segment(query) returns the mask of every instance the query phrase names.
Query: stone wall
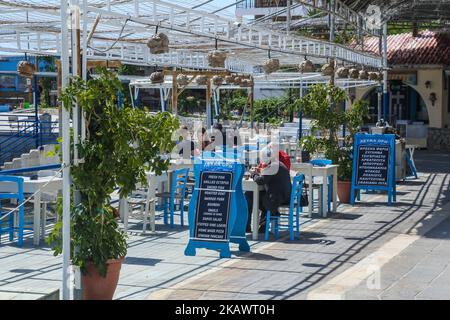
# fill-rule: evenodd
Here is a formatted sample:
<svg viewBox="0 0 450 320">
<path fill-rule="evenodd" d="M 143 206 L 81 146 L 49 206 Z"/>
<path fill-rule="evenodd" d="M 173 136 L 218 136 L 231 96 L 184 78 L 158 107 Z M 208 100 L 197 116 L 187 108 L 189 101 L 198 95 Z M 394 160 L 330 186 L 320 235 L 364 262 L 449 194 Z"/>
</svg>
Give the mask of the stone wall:
<svg viewBox="0 0 450 320">
<path fill-rule="evenodd" d="M 428 148 L 432 150 L 435 150 L 450 151 L 450 129 L 429 128 L 428 133 Z"/>
</svg>

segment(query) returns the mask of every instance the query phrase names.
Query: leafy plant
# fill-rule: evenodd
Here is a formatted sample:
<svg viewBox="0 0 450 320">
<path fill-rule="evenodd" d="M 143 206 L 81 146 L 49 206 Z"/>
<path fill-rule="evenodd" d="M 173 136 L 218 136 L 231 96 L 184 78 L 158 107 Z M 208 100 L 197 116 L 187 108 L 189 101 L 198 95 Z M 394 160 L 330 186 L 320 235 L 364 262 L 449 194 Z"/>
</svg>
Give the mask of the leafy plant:
<svg viewBox="0 0 450 320">
<path fill-rule="evenodd" d="M 353 137 L 368 116 L 369 110 L 367 101 L 358 101 L 354 103 L 350 109 L 345 112 L 341 111 L 341 105 L 345 98 L 345 91 L 337 87 L 329 85 L 320 84 L 311 86 L 308 94 L 296 102 L 301 104 L 303 113 L 307 116 L 312 118 L 311 129 L 311 135 L 303 138 L 300 142 L 302 148 L 312 154 L 317 153 L 323 153 L 326 158 L 332 160 L 334 164 L 339 164 L 338 173 L 339 179 L 343 181 L 347 181 L 351 179 L 352 173 Z M 339 130 L 344 124 L 349 133 L 345 138 L 345 143 L 346 147 L 339 146 L 338 139 L 338 134 Z"/>
<path fill-rule="evenodd" d="M 88 263 L 94 263 L 101 275 L 106 276 L 107 260 L 124 257 L 127 250 L 126 235 L 118 229 L 116 218 L 110 205 L 111 195 L 118 186 L 120 196 L 125 197 L 134 190 L 137 183 L 147 184 L 146 171 L 151 170 L 160 173 L 168 167 L 168 160 L 161 159 L 161 153 L 173 149 L 175 144 L 172 140 L 172 134 L 179 126 L 178 120 L 169 113 L 148 114 L 145 110 L 133 108 L 125 104 L 119 110 L 117 94 L 123 85 L 114 73 L 105 69 L 99 69 L 99 77 L 86 82 L 76 76 L 62 93 L 61 99 L 67 109 L 76 101 L 85 113 L 86 123 L 86 139 L 78 145 L 80 164 L 70 164 L 74 187 L 80 192 L 81 202 L 71 208 L 71 245 L 72 261 L 85 273 Z M 55 255 L 62 252 L 61 224 L 58 222 L 47 240 L 53 247 Z"/>
</svg>

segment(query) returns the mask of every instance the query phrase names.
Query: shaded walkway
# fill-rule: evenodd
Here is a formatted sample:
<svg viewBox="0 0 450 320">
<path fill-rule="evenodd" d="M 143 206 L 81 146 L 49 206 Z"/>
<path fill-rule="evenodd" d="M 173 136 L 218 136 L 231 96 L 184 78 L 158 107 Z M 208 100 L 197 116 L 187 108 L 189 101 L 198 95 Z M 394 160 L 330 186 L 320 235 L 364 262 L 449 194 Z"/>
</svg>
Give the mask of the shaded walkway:
<svg viewBox="0 0 450 320">
<path fill-rule="evenodd" d="M 327 283 L 331 279 L 359 262 L 399 235 L 404 234 L 417 234 L 422 235 L 445 217 L 450 211 L 445 205 L 449 198 L 449 155 L 426 152 L 417 152 L 416 162 L 420 172 L 424 172 L 418 180 L 408 181 L 399 185 L 399 194 L 397 206 L 389 207 L 385 204 L 386 195 L 363 195 L 363 203 L 353 208 L 341 206 L 338 214 L 331 219 L 321 221 L 302 234 L 300 241 L 281 241 L 270 243 L 255 254 L 271 258 L 263 259 L 254 259 L 255 252 L 230 261 L 202 275 L 151 295 L 150 299 L 166 298 L 173 299 L 303 299 L 308 297 L 308 293 Z"/>
</svg>

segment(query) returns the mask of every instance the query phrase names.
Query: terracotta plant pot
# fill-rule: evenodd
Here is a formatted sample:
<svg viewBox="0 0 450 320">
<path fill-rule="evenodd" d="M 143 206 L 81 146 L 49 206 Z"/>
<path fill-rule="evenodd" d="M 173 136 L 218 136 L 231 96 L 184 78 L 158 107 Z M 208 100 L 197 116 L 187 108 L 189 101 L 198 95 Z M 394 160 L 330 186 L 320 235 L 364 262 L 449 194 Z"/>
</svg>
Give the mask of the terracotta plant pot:
<svg viewBox="0 0 450 320">
<path fill-rule="evenodd" d="M 337 191 L 340 203 L 348 204 L 350 203 L 351 185 L 351 181 L 338 181 L 338 187 Z"/>
<path fill-rule="evenodd" d="M 89 264 L 87 268 L 87 273 L 84 275 L 82 275 L 83 297 L 84 300 L 112 300 L 118 283 L 120 271 L 124 260 L 124 258 L 119 259 L 114 259 L 108 260 L 108 266 L 107 273 L 106 277 L 102 277 L 98 272 L 98 270 L 94 264 Z"/>
</svg>

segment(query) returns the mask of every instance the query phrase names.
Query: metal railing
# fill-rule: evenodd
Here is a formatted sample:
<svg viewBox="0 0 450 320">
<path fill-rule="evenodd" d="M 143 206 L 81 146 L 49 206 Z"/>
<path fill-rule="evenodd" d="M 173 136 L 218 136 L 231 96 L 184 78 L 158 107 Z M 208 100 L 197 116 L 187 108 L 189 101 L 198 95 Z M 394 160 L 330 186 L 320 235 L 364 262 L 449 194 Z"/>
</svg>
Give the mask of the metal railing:
<svg viewBox="0 0 450 320">
<path fill-rule="evenodd" d="M 10 161 L 14 158 L 19 157 L 24 153 L 26 153 L 32 149 L 38 148 L 46 144 L 56 144 L 58 135 L 58 122 L 39 120 L 35 116 L 13 115 L 0 115 L 0 165 L 3 165 L 5 162 Z"/>
</svg>

